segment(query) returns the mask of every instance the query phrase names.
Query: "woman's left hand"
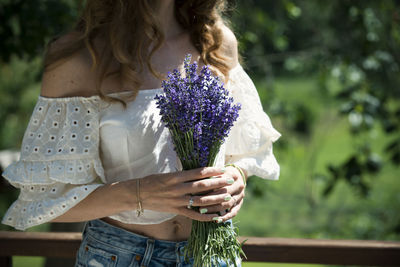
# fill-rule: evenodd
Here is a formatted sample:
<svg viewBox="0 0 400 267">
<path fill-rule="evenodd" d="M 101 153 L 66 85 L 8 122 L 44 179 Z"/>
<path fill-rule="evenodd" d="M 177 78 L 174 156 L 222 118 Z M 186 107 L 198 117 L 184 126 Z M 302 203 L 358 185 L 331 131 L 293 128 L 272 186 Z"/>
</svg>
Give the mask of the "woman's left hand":
<svg viewBox="0 0 400 267">
<path fill-rule="evenodd" d="M 219 176 L 227 178 L 232 178 L 234 182 L 230 185 L 224 187 L 212 192 L 205 195 L 200 198 L 200 203 L 202 199 L 205 200 L 219 194 L 227 193 L 231 195 L 231 198 L 222 203 L 217 205 L 207 206 L 202 206 L 199 203 L 199 208 L 200 212 L 205 213 L 217 213 L 221 214 L 216 221 L 219 222 L 224 222 L 236 216 L 240 209 L 242 205 L 245 194 L 245 184 L 241 174 L 236 168 L 231 166 L 227 166 L 224 174 Z"/>
</svg>

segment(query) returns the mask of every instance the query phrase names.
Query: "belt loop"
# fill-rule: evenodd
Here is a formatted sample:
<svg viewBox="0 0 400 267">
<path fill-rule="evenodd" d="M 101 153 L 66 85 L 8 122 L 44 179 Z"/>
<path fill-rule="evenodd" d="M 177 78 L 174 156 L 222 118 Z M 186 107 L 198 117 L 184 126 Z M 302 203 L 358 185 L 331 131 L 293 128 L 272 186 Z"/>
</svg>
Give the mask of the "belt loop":
<svg viewBox="0 0 400 267">
<path fill-rule="evenodd" d="M 147 267 L 149 264 L 154 250 L 154 246 L 155 240 L 150 238 L 148 238 L 147 241 L 146 251 L 145 251 L 141 266 L 142 267 Z"/>
<path fill-rule="evenodd" d="M 181 260 L 181 253 L 179 244 L 177 241 L 175 248 L 176 258 L 177 266 L 180 266 Z"/>
<path fill-rule="evenodd" d="M 89 221 L 85 221 L 84 226 L 83 224 L 82 236 L 82 240 L 85 235 L 87 231 Z"/>
</svg>

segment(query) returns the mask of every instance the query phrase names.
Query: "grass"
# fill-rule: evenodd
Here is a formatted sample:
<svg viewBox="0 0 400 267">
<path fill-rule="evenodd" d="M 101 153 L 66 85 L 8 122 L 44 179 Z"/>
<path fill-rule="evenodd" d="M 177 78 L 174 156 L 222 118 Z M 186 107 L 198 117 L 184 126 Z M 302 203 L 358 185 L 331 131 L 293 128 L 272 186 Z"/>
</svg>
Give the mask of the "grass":
<svg viewBox="0 0 400 267">
<path fill-rule="evenodd" d="M 400 221 L 400 194 L 399 169 L 389 164 L 385 165 L 379 176 L 367 178 L 372 186 L 371 195 L 363 200 L 358 194 L 343 181 L 339 181 L 330 196 L 326 198 L 320 196 L 325 184 L 324 178 L 315 178 L 314 173 L 326 174 L 326 167 L 328 163 L 338 163 L 345 159 L 355 147 L 357 140 L 348 134 L 348 124 L 346 119 L 338 116 L 335 108 L 338 104 L 333 101 L 328 102 L 320 95 L 314 79 L 307 78 L 297 79 L 277 79 L 276 84 L 276 94 L 279 100 L 283 100 L 293 105 L 298 102 L 305 103 L 310 106 L 315 120 L 315 126 L 312 130 L 311 138 L 302 138 L 284 130 L 279 120 L 271 118 L 272 122 L 282 134 L 281 139 L 275 144 L 274 153 L 281 167 L 280 181 L 265 181 L 258 178 L 252 178 L 250 182 L 256 183 L 265 192 L 261 198 L 248 193 L 242 209 L 235 220 L 239 226 L 241 235 L 256 236 L 343 239 L 375 239 L 400 240 L 400 233 L 392 231 Z M 384 143 L 383 134 L 377 126 L 370 136 L 366 136 L 374 148 L 381 149 Z M 281 141 L 289 143 L 289 149 L 283 150 L 277 144 Z M 265 99 L 267 95 L 265 91 L 261 90 L 260 96 Z"/>
<path fill-rule="evenodd" d="M 14 256 L 12 260 L 13 260 L 13 267 L 40 267 L 44 266 L 45 260 L 45 258 L 43 257 L 32 257 L 18 256 Z"/>
</svg>

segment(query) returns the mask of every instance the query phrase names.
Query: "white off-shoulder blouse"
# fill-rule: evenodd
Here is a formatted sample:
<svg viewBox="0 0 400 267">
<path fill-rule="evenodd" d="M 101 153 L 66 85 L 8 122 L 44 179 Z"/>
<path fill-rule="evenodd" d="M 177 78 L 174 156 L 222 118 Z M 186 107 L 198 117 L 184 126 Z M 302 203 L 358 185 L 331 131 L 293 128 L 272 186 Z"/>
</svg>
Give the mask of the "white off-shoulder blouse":
<svg viewBox="0 0 400 267">
<path fill-rule="evenodd" d="M 159 111 L 156 107 L 154 98 L 156 94 L 163 93 L 161 88 L 141 91 L 133 102 L 129 102 L 126 109 L 119 103 L 107 103 L 97 96 L 83 97 L 46 98 L 40 95 L 23 138 L 20 160 L 7 167 L 2 175 L 14 186 L 20 189 L 20 196 L 10 207 L 1 222 L 21 230 L 50 221 L 66 212 L 103 184 L 144 177 L 152 174 L 172 172 L 180 169 L 180 163 L 173 148 L 169 133 L 160 120 Z M 264 112 L 255 86 L 240 64 L 230 71 L 230 80 L 227 85 L 235 101 L 242 104 L 239 116 L 219 154 L 216 165 L 222 166 L 226 163 L 234 163 L 246 170 L 249 176 L 256 175 L 265 179 L 275 180 L 279 178 L 280 168 L 273 154 L 273 144 L 281 135 L 272 125 L 268 115 Z M 123 212 L 109 216 L 124 223 L 135 224 L 157 224 L 173 218 L 176 214 L 145 210 L 143 216 L 137 217 L 134 208 L 130 211 Z M 116 98 L 123 93 L 115 93 Z"/>
</svg>

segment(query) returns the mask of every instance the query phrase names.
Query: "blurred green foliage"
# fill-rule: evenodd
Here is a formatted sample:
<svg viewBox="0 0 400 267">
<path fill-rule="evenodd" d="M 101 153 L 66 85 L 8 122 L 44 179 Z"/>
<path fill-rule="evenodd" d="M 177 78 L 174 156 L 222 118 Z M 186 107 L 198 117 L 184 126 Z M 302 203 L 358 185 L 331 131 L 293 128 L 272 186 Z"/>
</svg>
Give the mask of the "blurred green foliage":
<svg viewBox="0 0 400 267">
<path fill-rule="evenodd" d="M 357 141 L 352 153 L 337 164 L 328 164 L 324 173 L 314 173 L 315 177 L 325 176 L 326 186 L 322 192 L 325 196 L 330 194 L 339 179 L 343 179 L 364 197 L 368 195 L 371 185 L 367 183 L 366 176 L 378 174 L 384 164 L 400 165 L 400 77 L 399 73 L 400 61 L 400 2 L 393 0 L 384 1 L 364 0 L 354 1 L 340 0 L 327 2 L 314 0 L 304 1 L 253 1 L 238 1 L 236 11 L 232 12 L 235 29 L 240 39 L 241 49 L 248 67 L 258 80 L 264 80 L 269 94 L 265 101 L 265 108 L 272 117 L 282 117 L 284 129 L 295 132 L 306 137 L 310 136 L 311 128 L 316 127 L 309 103 L 299 102 L 288 105 L 274 96 L 274 78 L 278 76 L 313 76 L 318 78 L 319 84 L 318 90 L 328 99 L 333 98 L 339 99 L 341 104 L 336 111 L 349 119 L 349 133 L 355 136 Z M 376 125 L 384 130 L 385 147 L 380 151 L 372 149 L 371 140 L 368 136 Z M 333 91 L 329 83 L 333 76 L 340 82 L 340 86 Z"/>
<path fill-rule="evenodd" d="M 73 0 L 31 0 L 27 1 L 21 0 L 0 0 L 0 17 L 2 22 L 0 25 L 0 52 L 0 60 L 8 64 L 14 55 L 29 60 L 41 54 L 46 43 L 52 38 L 65 32 L 78 15 L 78 6 L 81 1 Z"/>
<path fill-rule="evenodd" d="M 283 131 L 282 138 L 291 143 L 283 149 L 277 145 L 280 141 L 275 144 L 274 152 L 281 167 L 281 175 L 279 181 L 266 181 L 255 177 L 250 179 L 244 204 L 235 220 L 238 224 L 241 235 L 253 236 L 340 239 L 351 239 L 400 240 L 400 185 L 398 167 L 392 164 L 384 164 L 378 175 L 366 175 L 365 179 L 372 185 L 369 196 L 362 198 L 360 194 L 354 194 L 353 188 L 348 186 L 346 180 L 338 180 L 334 191 L 327 198 L 321 194 L 326 186 L 327 178 L 311 175 L 315 173 L 323 173 L 327 163 L 336 164 L 353 153 L 354 137 L 348 133 L 349 126 L 347 118 L 339 115 L 337 111 L 342 101 L 336 99 L 326 100 L 318 90 L 319 84 L 317 78 L 303 77 L 277 77 L 274 82 L 276 90 L 276 98 L 284 101 L 290 106 L 297 101 L 309 103 L 317 127 L 313 127 L 309 139 Z M 371 135 L 373 149 L 380 151 L 385 145 L 385 132 L 376 126 Z M 273 121 L 280 130 L 281 125 L 280 121 L 273 117 Z M 331 83 L 333 87 L 341 87 L 339 82 Z M 257 86 L 264 92 L 262 83 Z"/>
<path fill-rule="evenodd" d="M 0 119 L 2 126 L 0 129 L 0 149 L 18 148 L 35 102 L 39 93 L 39 85 L 42 69 L 42 59 L 45 47 L 47 42 L 56 36 L 68 31 L 78 14 L 78 8 L 80 1 L 76 0 L 31 0 L 27 1 L 21 0 L 0 0 L 0 16 L 1 20 L 0 31 Z"/>
</svg>

